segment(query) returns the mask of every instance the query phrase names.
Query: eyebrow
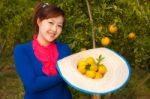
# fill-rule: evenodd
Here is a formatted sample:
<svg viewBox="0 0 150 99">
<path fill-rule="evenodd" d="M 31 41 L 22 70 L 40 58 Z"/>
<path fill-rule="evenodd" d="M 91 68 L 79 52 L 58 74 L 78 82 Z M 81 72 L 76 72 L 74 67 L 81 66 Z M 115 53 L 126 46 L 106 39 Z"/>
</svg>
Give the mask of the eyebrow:
<svg viewBox="0 0 150 99">
<path fill-rule="evenodd" d="M 48 21 L 52 21 L 54 22 L 56 21 L 52 19 L 48 19 Z M 61 23 L 57 23 L 63 25 L 63 22 L 59 22 Z"/>
</svg>

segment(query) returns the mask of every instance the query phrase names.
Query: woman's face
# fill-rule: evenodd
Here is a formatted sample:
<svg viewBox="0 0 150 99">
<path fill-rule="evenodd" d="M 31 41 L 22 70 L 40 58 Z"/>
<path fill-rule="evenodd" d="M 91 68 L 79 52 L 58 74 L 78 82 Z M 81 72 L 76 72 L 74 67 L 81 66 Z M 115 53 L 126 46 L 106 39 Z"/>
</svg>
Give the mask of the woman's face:
<svg viewBox="0 0 150 99">
<path fill-rule="evenodd" d="M 58 38 L 62 31 L 64 19 L 62 16 L 60 16 L 53 18 L 45 19 L 41 21 L 40 21 L 38 18 L 37 23 L 39 27 L 39 32 L 37 37 L 37 41 L 38 40 L 40 44 L 45 46 L 52 42 L 57 38 Z"/>
</svg>

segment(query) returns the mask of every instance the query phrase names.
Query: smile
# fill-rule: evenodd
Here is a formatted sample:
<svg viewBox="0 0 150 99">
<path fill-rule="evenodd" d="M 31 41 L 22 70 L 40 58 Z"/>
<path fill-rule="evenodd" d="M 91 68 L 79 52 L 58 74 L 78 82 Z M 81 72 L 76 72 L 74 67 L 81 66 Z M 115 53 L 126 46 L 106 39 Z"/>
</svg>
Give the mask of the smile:
<svg viewBox="0 0 150 99">
<path fill-rule="evenodd" d="M 50 33 L 49 35 L 50 37 L 54 37 L 56 35 L 54 33 Z"/>
</svg>

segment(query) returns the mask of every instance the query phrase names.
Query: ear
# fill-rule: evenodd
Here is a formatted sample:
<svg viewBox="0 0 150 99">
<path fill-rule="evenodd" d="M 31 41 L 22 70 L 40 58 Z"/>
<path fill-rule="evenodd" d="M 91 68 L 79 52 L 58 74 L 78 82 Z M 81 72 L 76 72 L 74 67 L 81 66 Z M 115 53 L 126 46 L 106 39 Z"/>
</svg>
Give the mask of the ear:
<svg viewBox="0 0 150 99">
<path fill-rule="evenodd" d="M 38 27 L 39 26 L 41 22 L 41 21 L 38 17 L 37 22 Z"/>
</svg>

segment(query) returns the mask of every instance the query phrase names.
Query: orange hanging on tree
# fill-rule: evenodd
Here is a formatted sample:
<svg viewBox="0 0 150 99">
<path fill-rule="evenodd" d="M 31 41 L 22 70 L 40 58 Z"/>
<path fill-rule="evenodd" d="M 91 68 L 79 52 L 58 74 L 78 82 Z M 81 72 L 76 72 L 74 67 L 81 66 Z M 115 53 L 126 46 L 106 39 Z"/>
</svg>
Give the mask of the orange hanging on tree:
<svg viewBox="0 0 150 99">
<path fill-rule="evenodd" d="M 110 38 L 108 37 L 103 37 L 101 40 L 101 44 L 104 46 L 106 46 L 110 44 L 111 42 Z"/>
<path fill-rule="evenodd" d="M 131 32 L 128 34 L 128 38 L 132 40 L 136 38 L 136 33 L 135 32 Z"/>
<path fill-rule="evenodd" d="M 117 28 L 116 24 L 110 24 L 108 27 L 108 31 L 111 33 L 116 33 L 118 30 L 118 26 Z"/>
</svg>

